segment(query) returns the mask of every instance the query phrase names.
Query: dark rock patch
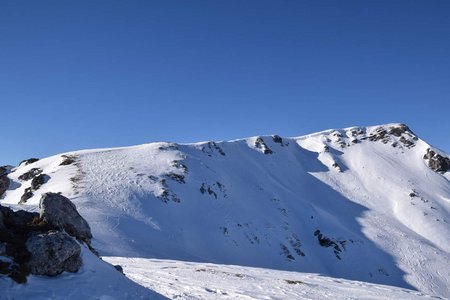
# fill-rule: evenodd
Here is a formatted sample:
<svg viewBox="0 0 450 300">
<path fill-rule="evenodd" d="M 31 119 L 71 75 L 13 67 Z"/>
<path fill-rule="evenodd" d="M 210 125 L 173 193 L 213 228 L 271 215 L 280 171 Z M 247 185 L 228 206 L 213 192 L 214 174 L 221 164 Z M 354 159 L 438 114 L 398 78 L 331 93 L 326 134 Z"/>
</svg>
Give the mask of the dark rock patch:
<svg viewBox="0 0 450 300">
<path fill-rule="evenodd" d="M 364 134 L 364 131 L 360 128 L 353 128 L 355 129 L 351 129 L 350 132 L 349 132 L 352 137 L 354 137 Z"/>
<path fill-rule="evenodd" d="M 5 174 L 0 176 L 0 197 L 8 190 L 10 183 L 10 181 L 7 175 L 8 174 Z"/>
<path fill-rule="evenodd" d="M 30 199 L 35 194 L 32 192 L 37 190 L 44 184 L 48 181 L 50 177 L 45 174 L 41 174 L 42 170 L 36 168 L 29 171 L 35 170 L 32 173 L 28 172 L 21 175 L 21 176 L 26 175 L 22 178 L 29 178 L 29 176 L 34 176 L 31 182 L 31 186 L 25 189 L 24 193 L 21 197 L 19 204 L 21 204 L 26 203 L 28 199 Z M 32 174 L 40 174 L 36 176 Z"/>
<path fill-rule="evenodd" d="M 124 274 L 124 272 L 122 266 L 118 265 L 113 265 L 116 270 L 123 274 Z"/>
<path fill-rule="evenodd" d="M 63 166 L 72 164 L 76 162 L 76 156 L 72 155 L 62 155 L 63 160 L 60 164 L 60 166 Z"/>
<path fill-rule="evenodd" d="M 209 142 L 205 145 L 207 146 L 202 147 L 202 152 L 206 153 L 207 155 L 211 157 L 214 152 L 218 152 L 221 156 L 225 156 L 226 155 L 222 148 L 217 145 L 217 143 L 213 142 Z"/>
<path fill-rule="evenodd" d="M 0 166 L 0 176 L 6 175 L 10 173 L 10 172 L 13 167 L 8 165 L 3 165 L 5 166 Z"/>
<path fill-rule="evenodd" d="M 335 241 L 327 237 L 320 232 L 320 230 L 316 230 L 313 235 L 316 236 L 320 245 L 320 246 L 328 248 L 329 247 L 333 247 L 333 251 L 336 257 L 340 260 L 341 260 L 340 254 L 344 249 L 345 251 L 345 241 Z"/>
<path fill-rule="evenodd" d="M 268 154 L 273 154 L 273 152 L 267 145 L 264 140 L 260 137 L 259 137 L 255 140 L 254 144 L 256 148 L 262 150 L 263 153 L 267 155 Z"/>
<path fill-rule="evenodd" d="M 180 161 L 178 160 L 176 160 L 172 162 L 172 166 L 180 170 L 185 174 L 187 174 L 188 170 L 188 167 Z"/>
<path fill-rule="evenodd" d="M 428 148 L 426 153 L 423 158 L 428 161 L 428 167 L 432 169 L 434 171 L 440 173 L 444 173 L 450 170 L 450 159 L 439 154 L 429 148 Z"/>
<path fill-rule="evenodd" d="M 19 166 L 24 165 L 28 165 L 38 161 L 40 160 L 37 158 L 28 158 L 30 159 L 22 160 L 19 164 Z"/>
<path fill-rule="evenodd" d="M 33 178 L 31 182 L 31 188 L 34 190 L 38 190 L 41 186 L 47 182 L 50 177 L 48 175 L 44 174 L 39 174 L 39 175 Z"/>
<path fill-rule="evenodd" d="M 284 146 L 283 141 L 283 139 L 278 135 L 272 135 L 272 138 L 274 142 L 280 144 L 282 146 Z"/>
<path fill-rule="evenodd" d="M 297 284 L 304 284 L 304 282 L 297 280 L 289 280 L 285 279 L 285 282 L 288 284 L 294 285 Z"/>
<path fill-rule="evenodd" d="M 281 249 L 282 253 L 281 254 L 285 256 L 285 257 L 288 261 L 292 261 L 296 259 L 295 258 L 291 253 L 287 246 L 283 244 L 280 244 Z"/>
<path fill-rule="evenodd" d="M 218 199 L 219 195 L 220 194 L 223 198 L 227 198 L 228 196 L 226 192 L 226 190 L 225 185 L 221 183 L 218 181 L 217 181 L 211 185 L 204 183 L 203 182 L 201 186 L 199 189 L 202 194 L 208 193 L 208 195 L 212 196 L 216 199 Z"/>
<path fill-rule="evenodd" d="M 165 203 L 167 203 L 170 201 L 177 203 L 180 203 L 181 201 L 179 197 L 168 188 L 166 181 L 166 179 L 161 179 L 159 182 L 162 187 L 162 193 L 157 197 L 160 199 Z"/>
<path fill-rule="evenodd" d="M 26 203 L 28 199 L 32 198 L 34 194 L 31 187 L 27 188 L 26 188 L 23 195 L 22 195 L 20 200 L 19 203 L 20 204 Z"/>
<path fill-rule="evenodd" d="M 389 129 L 388 133 L 397 137 L 399 137 L 403 135 L 401 134 L 407 133 L 411 133 L 411 130 L 404 124 L 400 124 L 397 126 L 391 126 Z"/>
<path fill-rule="evenodd" d="M 169 178 L 179 183 L 185 184 L 185 176 L 180 174 L 172 173 L 168 173 L 170 174 L 165 175 Z"/>
<path fill-rule="evenodd" d="M 296 253 L 297 255 L 302 257 L 306 255 L 305 254 L 301 249 L 301 245 L 302 246 L 301 242 L 297 236 L 293 235 L 291 239 L 289 241 L 292 247 Z"/>
<path fill-rule="evenodd" d="M 415 146 L 415 143 L 409 139 L 408 139 L 403 136 L 401 136 L 399 140 L 402 144 L 408 148 L 411 148 Z"/>
<path fill-rule="evenodd" d="M 389 142 L 390 140 L 390 138 L 386 129 L 382 127 L 378 127 L 375 131 L 375 132 L 368 136 L 368 139 L 371 141 L 380 141 L 384 143 L 385 144 Z"/>
<path fill-rule="evenodd" d="M 33 168 L 28 171 L 24 173 L 17 178 L 20 180 L 27 181 L 34 178 L 40 174 L 41 174 L 43 170 L 39 168 Z"/>
</svg>

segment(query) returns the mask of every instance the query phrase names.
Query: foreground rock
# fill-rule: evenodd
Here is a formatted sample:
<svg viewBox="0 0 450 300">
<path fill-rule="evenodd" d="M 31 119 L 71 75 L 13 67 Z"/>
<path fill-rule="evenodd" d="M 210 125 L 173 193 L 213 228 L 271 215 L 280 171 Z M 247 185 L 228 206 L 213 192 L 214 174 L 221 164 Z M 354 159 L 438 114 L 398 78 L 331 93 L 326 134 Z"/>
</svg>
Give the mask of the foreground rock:
<svg viewBox="0 0 450 300">
<path fill-rule="evenodd" d="M 67 198 L 57 193 L 46 193 L 42 195 L 39 206 L 41 210 L 40 215 L 41 218 L 52 226 L 60 229 L 64 229 L 67 233 L 76 238 L 89 244 L 92 238 L 91 230 L 88 223 L 84 219 L 78 212 L 75 205 Z"/>
<path fill-rule="evenodd" d="M 41 275 L 47 275 L 52 276 L 57 275 L 65 271 L 72 272 L 77 272 L 81 266 L 82 262 L 80 255 L 81 251 L 81 246 L 70 236 L 66 232 L 50 231 L 51 232 L 31 236 L 26 243 L 27 250 L 32 254 L 28 265 L 32 274 Z"/>
<path fill-rule="evenodd" d="M 59 194 L 51 193 L 45 193 L 41 199 L 40 213 L 29 212 L 21 210 L 15 211 L 9 208 L 0 206 L 0 273 L 8 276 L 19 283 L 25 283 L 29 274 L 54 276 L 64 272 L 77 272 L 82 264 L 80 243 L 85 242 L 89 248 L 95 253 L 90 244 L 92 236 L 88 223 L 80 216 L 72 202 L 67 198 Z"/>
</svg>

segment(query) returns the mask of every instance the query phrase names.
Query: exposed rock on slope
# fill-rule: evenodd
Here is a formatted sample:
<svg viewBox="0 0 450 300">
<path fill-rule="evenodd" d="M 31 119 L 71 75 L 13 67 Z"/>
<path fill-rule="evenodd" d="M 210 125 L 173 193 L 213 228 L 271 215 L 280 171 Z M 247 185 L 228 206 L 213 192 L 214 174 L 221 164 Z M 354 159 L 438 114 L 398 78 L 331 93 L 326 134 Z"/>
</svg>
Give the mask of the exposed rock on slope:
<svg viewBox="0 0 450 300">
<path fill-rule="evenodd" d="M 10 182 L 8 177 L 7 175 L 9 172 L 10 168 L 7 166 L 1 166 L 0 169 L 0 198 L 4 194 L 9 187 Z"/>
<path fill-rule="evenodd" d="M 442 156 L 429 148 L 428 147 L 426 154 L 424 155 L 424 159 L 427 160 L 428 165 L 433 171 L 438 172 L 444 173 L 450 170 L 450 158 Z"/>
</svg>

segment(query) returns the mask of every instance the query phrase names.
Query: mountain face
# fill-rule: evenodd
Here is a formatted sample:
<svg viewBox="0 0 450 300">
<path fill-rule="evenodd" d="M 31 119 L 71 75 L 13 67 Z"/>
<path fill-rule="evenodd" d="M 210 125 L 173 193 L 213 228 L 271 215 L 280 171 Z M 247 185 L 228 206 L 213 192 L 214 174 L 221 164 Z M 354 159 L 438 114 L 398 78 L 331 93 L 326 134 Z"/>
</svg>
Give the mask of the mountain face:
<svg viewBox="0 0 450 300">
<path fill-rule="evenodd" d="M 3 194 L 0 203 L 6 205 L 18 204 L 31 210 L 35 209 L 43 192 L 58 192 L 71 199 L 91 227 L 94 238 L 91 242 L 100 255 L 170 259 L 261 267 L 321 274 L 329 276 L 416 289 L 427 293 L 446 297 L 450 296 L 450 162 L 449 155 L 428 145 L 402 123 L 363 128 L 357 127 L 326 131 L 296 138 L 286 138 L 275 135 L 222 142 L 209 142 L 190 144 L 154 143 L 122 148 L 76 151 L 39 160 L 34 159 L 23 161 L 17 168 L 3 167 L 0 171 L 0 190 Z"/>
</svg>

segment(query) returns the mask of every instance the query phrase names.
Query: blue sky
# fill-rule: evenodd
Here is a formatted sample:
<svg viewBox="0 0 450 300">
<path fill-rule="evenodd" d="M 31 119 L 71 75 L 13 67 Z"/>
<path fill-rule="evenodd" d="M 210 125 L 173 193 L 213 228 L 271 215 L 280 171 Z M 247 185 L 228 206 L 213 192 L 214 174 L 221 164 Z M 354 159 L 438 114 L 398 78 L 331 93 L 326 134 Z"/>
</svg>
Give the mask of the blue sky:
<svg viewBox="0 0 450 300">
<path fill-rule="evenodd" d="M 296 136 L 331 128 L 399 122 L 407 123 L 420 137 L 450 153 L 450 1 L 239 1 L 9 1 L 0 1 L 0 100 L 2 144 L 0 151 L 0 164 L 16 164 L 23 158 L 45 156 L 71 150 L 139 144 L 154 141 L 193 142 L 207 140 L 220 140 L 275 133 L 285 136 Z"/>
</svg>

